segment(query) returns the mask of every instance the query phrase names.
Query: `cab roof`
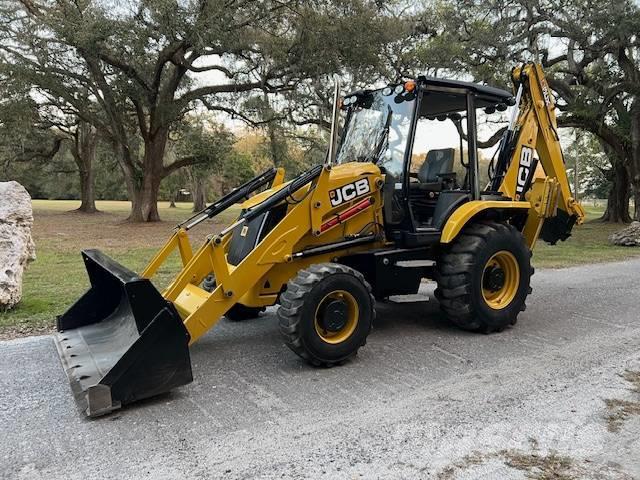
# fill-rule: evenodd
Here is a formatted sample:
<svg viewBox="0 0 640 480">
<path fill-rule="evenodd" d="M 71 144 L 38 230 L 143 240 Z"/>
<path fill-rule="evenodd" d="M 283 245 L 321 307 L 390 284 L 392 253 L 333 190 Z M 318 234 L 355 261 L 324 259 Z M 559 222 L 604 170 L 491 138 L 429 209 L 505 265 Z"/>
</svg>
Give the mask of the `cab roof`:
<svg viewBox="0 0 640 480">
<path fill-rule="evenodd" d="M 415 80 L 424 93 L 424 97 L 427 101 L 422 101 L 420 116 L 433 117 L 445 115 L 466 110 L 466 93 L 470 91 L 475 94 L 475 108 L 487 108 L 501 111 L 515 104 L 515 99 L 512 93 L 505 90 L 475 83 L 427 76 L 418 76 Z M 373 90 L 365 89 L 353 91 L 345 95 L 345 98 L 355 95 L 360 96 L 368 94 L 401 84 L 390 84 L 385 87 L 381 87 Z"/>
<path fill-rule="evenodd" d="M 475 108 L 496 108 L 500 110 L 515 104 L 515 99 L 512 93 L 498 88 L 482 85 L 476 83 L 425 76 L 420 76 L 415 80 L 423 87 L 425 95 L 431 98 L 423 103 L 420 116 L 435 116 L 466 110 L 466 99 L 464 95 L 469 91 L 475 93 Z"/>
</svg>

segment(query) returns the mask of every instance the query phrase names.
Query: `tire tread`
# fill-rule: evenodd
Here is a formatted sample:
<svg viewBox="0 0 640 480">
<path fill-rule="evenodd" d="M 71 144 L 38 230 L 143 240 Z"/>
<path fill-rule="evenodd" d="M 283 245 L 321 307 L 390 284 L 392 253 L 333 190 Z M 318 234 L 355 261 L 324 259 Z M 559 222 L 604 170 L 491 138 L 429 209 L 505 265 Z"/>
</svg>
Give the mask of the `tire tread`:
<svg viewBox="0 0 640 480">
<path fill-rule="evenodd" d="M 361 273 L 345 265 L 334 263 L 322 263 L 313 265 L 300 271 L 288 282 L 286 290 L 280 295 L 280 306 L 277 312 L 278 323 L 280 331 L 288 348 L 312 365 L 329 367 L 340 364 L 357 353 L 357 349 L 347 358 L 332 362 L 324 361 L 314 357 L 305 349 L 302 341 L 301 322 L 301 314 L 305 296 L 319 283 L 328 276 L 340 273 L 351 275 L 355 277 L 364 285 L 368 292 L 372 306 L 376 304 L 372 292 L 372 288 Z M 373 308 L 372 320 L 375 320 L 375 308 Z M 366 342 L 366 337 L 358 347 L 362 347 Z"/>
<path fill-rule="evenodd" d="M 437 263 L 435 279 L 438 285 L 435 295 L 440 303 L 440 307 L 451 322 L 461 329 L 485 333 L 503 330 L 507 325 L 491 325 L 482 319 L 473 309 L 471 302 L 471 290 L 473 286 L 471 275 L 471 270 L 474 265 L 474 259 L 478 252 L 486 246 L 492 236 L 497 235 L 509 235 L 516 236 L 524 243 L 524 238 L 518 230 L 510 224 L 493 221 L 483 221 L 469 224 L 452 245 L 440 255 Z M 508 322 L 512 325 L 516 323 L 517 317 Z M 526 308 L 526 304 L 522 303 L 521 312 Z M 529 276 L 533 274 L 533 268 L 530 267 Z"/>
</svg>

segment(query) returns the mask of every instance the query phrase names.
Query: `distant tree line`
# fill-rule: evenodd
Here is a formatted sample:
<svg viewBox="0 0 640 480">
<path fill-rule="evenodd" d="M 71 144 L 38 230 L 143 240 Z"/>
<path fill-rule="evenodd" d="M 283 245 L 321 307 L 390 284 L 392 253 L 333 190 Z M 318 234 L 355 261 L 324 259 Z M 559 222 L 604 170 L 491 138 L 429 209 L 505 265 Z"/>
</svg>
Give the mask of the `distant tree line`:
<svg viewBox="0 0 640 480">
<path fill-rule="evenodd" d="M 412 77 L 419 73 L 462 78 L 510 88 L 509 72 L 517 62 L 539 60 L 545 67 L 558 105 L 560 126 L 573 129 L 566 162 L 583 194 L 607 196 L 608 204 L 602 220 L 618 222 L 640 219 L 640 9 L 634 0 L 616 0 L 605 5 L 591 0 L 427 0 L 420 4 L 406 1 L 340 0 L 217 1 L 131 0 L 115 4 L 104 0 L 0 0 L 0 179 L 20 178 L 34 196 L 81 199 L 81 211 L 95 212 L 95 198 L 126 198 L 132 202 L 130 221 L 158 221 L 157 199 L 174 200 L 181 189 L 189 188 L 196 208 L 269 165 L 283 165 L 295 172 L 321 160 L 330 116 L 333 74 L 355 87 Z M 630 198 L 636 207 L 630 212 Z"/>
</svg>

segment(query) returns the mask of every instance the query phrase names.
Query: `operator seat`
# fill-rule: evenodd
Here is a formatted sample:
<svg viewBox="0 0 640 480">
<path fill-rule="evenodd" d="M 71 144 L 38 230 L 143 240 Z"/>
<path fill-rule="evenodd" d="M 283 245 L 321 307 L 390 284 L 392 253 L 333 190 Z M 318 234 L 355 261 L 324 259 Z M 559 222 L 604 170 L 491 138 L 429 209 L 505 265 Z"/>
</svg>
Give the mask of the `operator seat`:
<svg viewBox="0 0 640 480">
<path fill-rule="evenodd" d="M 417 174 L 411 174 L 419 181 L 410 183 L 410 201 L 414 217 L 420 224 L 430 226 L 442 191 L 450 191 L 456 187 L 455 174 L 453 170 L 455 149 L 454 148 L 432 149 L 426 155 L 425 160 L 419 168 Z"/>
<path fill-rule="evenodd" d="M 420 167 L 416 175 L 418 182 L 411 183 L 411 190 L 417 193 L 427 191 L 438 192 L 444 189 L 448 189 L 452 188 L 455 181 L 455 174 L 453 170 L 455 149 L 454 148 L 432 149 L 426 155 L 425 160 Z"/>
<path fill-rule="evenodd" d="M 436 183 L 440 182 L 439 176 L 443 174 L 453 173 L 454 155 L 456 149 L 450 148 L 444 148 L 431 150 L 427 154 L 425 160 L 420 167 L 417 175 L 419 182 L 423 184 Z"/>
</svg>

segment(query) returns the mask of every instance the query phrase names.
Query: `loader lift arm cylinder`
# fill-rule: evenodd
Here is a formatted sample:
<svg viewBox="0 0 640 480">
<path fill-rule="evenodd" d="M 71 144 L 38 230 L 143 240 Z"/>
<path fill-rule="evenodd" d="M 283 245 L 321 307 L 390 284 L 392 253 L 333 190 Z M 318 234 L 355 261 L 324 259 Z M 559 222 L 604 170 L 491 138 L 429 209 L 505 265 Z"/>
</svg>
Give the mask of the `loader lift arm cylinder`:
<svg viewBox="0 0 640 480">
<path fill-rule="evenodd" d="M 233 190 L 211 205 L 202 210 L 178 225 L 178 228 L 184 228 L 184 230 L 189 230 L 203 221 L 214 217 L 221 213 L 231 206 L 237 203 L 251 193 L 272 181 L 275 177 L 277 173 L 277 168 L 271 168 L 243 184 L 239 187 Z"/>
<path fill-rule="evenodd" d="M 298 190 L 319 176 L 325 166 L 321 165 L 316 165 L 294 179 L 287 185 L 259 204 L 243 213 L 238 220 L 231 225 L 220 232 L 217 241 L 220 242 L 222 237 L 239 226 L 249 222 L 255 218 L 279 203 L 290 197 Z M 299 203 L 295 199 L 293 203 Z"/>
</svg>

